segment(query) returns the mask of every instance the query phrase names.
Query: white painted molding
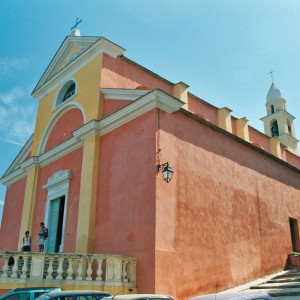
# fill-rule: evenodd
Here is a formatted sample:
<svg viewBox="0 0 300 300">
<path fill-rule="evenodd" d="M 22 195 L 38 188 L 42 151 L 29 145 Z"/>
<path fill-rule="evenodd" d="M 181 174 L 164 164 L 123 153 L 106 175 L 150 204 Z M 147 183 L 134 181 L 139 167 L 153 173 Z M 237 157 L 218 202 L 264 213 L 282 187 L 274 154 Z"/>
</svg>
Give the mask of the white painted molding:
<svg viewBox="0 0 300 300">
<path fill-rule="evenodd" d="M 3 176 L 4 176 L 14 170 L 20 163 L 24 161 L 27 156 L 28 156 L 32 149 L 33 134 L 28 140 L 24 146 L 16 157 L 15 159 L 6 171 Z"/>
<path fill-rule="evenodd" d="M 45 224 L 49 225 L 49 214 L 51 205 L 51 201 L 63 196 L 65 197 L 64 213 L 63 217 L 62 232 L 61 244 L 59 252 L 62 252 L 64 248 L 64 243 L 66 219 L 67 213 L 68 203 L 69 185 L 71 178 L 71 174 L 70 170 L 60 170 L 52 175 L 48 180 L 47 184 L 42 187 L 48 191 L 47 195 L 45 215 Z M 47 243 L 46 246 L 47 248 Z"/>
<path fill-rule="evenodd" d="M 99 90 L 103 93 L 105 100 L 111 100 L 109 99 L 118 100 L 136 100 L 142 96 L 143 96 L 152 91 L 153 90 L 145 90 L 127 89 L 107 88 L 102 88 Z"/>
<path fill-rule="evenodd" d="M 49 194 L 51 190 L 52 192 L 56 186 L 61 185 L 64 183 L 68 181 L 72 178 L 70 170 L 62 170 L 53 174 L 53 176 L 49 178 L 47 184 L 42 187 L 47 190 Z"/>
</svg>

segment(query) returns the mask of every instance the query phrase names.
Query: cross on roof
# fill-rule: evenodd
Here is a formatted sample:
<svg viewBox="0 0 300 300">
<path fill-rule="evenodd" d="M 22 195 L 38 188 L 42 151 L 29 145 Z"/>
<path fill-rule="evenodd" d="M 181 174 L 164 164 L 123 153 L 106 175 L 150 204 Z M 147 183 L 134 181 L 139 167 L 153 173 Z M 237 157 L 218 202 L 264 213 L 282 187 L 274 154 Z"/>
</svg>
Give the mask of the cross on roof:
<svg viewBox="0 0 300 300">
<path fill-rule="evenodd" d="M 71 29 L 71 30 L 76 29 L 77 29 L 78 24 L 82 22 L 82 19 L 76 18 L 76 23 L 75 24 Z"/>
<path fill-rule="evenodd" d="M 270 68 L 270 72 L 268 73 L 271 77 L 272 82 L 273 84 L 273 75 L 271 75 L 275 72 Z"/>
</svg>

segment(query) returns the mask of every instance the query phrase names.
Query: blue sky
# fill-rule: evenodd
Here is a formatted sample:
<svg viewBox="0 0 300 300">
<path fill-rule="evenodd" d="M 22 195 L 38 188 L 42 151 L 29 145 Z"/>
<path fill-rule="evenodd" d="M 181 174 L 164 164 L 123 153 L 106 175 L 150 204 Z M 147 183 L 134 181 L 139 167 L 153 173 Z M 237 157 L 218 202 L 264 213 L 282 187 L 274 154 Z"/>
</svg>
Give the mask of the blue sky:
<svg viewBox="0 0 300 300">
<path fill-rule="evenodd" d="M 265 105 L 267 93 L 271 83 L 268 73 L 271 67 L 274 71 L 273 76 L 274 82 L 281 91 L 287 101 L 287 110 L 296 117 L 295 126 L 297 138 L 300 138 L 300 58 L 300 1 L 296 0 L 126 0 L 55 0 L 0 0 L 0 177 L 5 172 L 34 130 L 35 117 L 38 103 L 30 94 L 64 39 L 68 35 L 78 16 L 83 20 L 79 27 L 82 35 L 93 36 L 103 36 L 126 49 L 125 55 L 136 62 L 174 83 L 182 81 L 190 86 L 189 91 L 217 107 L 229 107 L 235 117 L 247 117 L 250 125 L 261 131 L 263 127 L 260 118 L 266 115 Z M 5 196 L 5 187 L 0 184 L 0 212 Z"/>
</svg>

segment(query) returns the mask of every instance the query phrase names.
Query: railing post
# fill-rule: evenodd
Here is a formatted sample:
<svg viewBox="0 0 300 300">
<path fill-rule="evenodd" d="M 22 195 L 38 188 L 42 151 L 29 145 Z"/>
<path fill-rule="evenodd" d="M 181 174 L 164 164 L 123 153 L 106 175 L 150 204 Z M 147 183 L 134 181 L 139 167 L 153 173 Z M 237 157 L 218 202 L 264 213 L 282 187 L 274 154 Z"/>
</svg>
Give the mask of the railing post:
<svg viewBox="0 0 300 300">
<path fill-rule="evenodd" d="M 58 265 L 57 274 L 58 274 L 56 278 L 57 279 L 62 279 L 63 277 L 62 278 L 63 269 L 63 265 L 64 257 L 59 257 L 58 260 Z"/>
<path fill-rule="evenodd" d="M 29 257 L 27 255 L 23 255 L 23 260 L 22 275 L 21 273 L 20 278 L 27 278 L 27 277 L 28 265 L 27 267 L 28 259 Z"/>
<path fill-rule="evenodd" d="M 73 258 L 68 258 L 69 267 L 68 268 L 67 273 L 68 275 L 66 279 L 71 280 L 73 279 L 73 272 L 74 274 L 73 267 Z"/>
<path fill-rule="evenodd" d="M 103 260 L 102 258 L 98 258 L 97 261 L 98 265 L 97 270 L 97 275 L 96 279 L 97 281 L 101 281 L 103 280 L 102 277 L 102 272 L 103 274 L 102 269 L 102 264 Z"/>
<path fill-rule="evenodd" d="M 83 271 L 83 259 L 78 259 L 78 266 L 76 280 L 81 280 L 84 278 L 82 277 Z"/>
<path fill-rule="evenodd" d="M 122 263 L 122 281 L 124 282 L 128 282 L 126 267 L 128 263 L 128 260 L 123 260 Z"/>
<path fill-rule="evenodd" d="M 93 258 L 88 258 L 87 261 L 87 265 L 88 263 L 86 274 L 87 274 L 86 279 L 87 280 L 92 280 L 92 276 L 91 278 L 92 272 L 92 266 Z"/>
<path fill-rule="evenodd" d="M 53 264 L 54 258 L 52 257 L 48 257 L 49 265 L 48 267 L 46 279 L 51 279 L 53 278 L 52 273 L 53 275 Z"/>
<path fill-rule="evenodd" d="M 9 269 L 8 263 L 9 259 L 9 256 L 7 255 L 2 256 L 4 257 L 4 261 L 3 272 L 1 277 L 4 278 L 8 278 L 8 274 L 7 273 Z"/>
<path fill-rule="evenodd" d="M 14 263 L 12 269 L 12 273 L 11 278 L 17 278 L 18 276 L 18 272 L 17 274 L 18 268 L 18 263 L 19 255 L 16 255 L 12 256 L 14 260 Z"/>
</svg>

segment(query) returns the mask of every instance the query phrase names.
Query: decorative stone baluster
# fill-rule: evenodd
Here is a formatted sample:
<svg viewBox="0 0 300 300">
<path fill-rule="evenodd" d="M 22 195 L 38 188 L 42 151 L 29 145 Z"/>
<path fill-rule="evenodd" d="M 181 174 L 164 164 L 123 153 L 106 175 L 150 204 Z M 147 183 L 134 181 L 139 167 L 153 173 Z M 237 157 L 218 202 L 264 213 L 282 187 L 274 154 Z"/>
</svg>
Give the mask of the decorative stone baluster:
<svg viewBox="0 0 300 300">
<path fill-rule="evenodd" d="M 3 272 L 1 276 L 3 278 L 7 278 L 8 276 L 7 271 L 8 273 L 9 268 L 8 266 L 9 256 L 4 256 L 4 265 L 2 271 L 3 269 Z"/>
<path fill-rule="evenodd" d="M 81 280 L 84 278 L 82 277 L 83 271 L 83 259 L 78 259 L 78 267 L 76 276 L 76 280 Z"/>
<path fill-rule="evenodd" d="M 23 255 L 23 260 L 22 275 L 21 273 L 20 278 L 27 278 L 28 264 L 27 266 L 28 260 L 29 257 L 25 255 Z"/>
<path fill-rule="evenodd" d="M 46 279 L 53 279 L 53 275 L 52 277 L 53 271 L 53 262 L 54 258 L 50 257 L 48 258 L 49 260 L 49 267 L 48 267 Z"/>
<path fill-rule="evenodd" d="M 58 260 L 58 265 L 57 274 L 58 274 L 56 278 L 57 279 L 62 279 L 63 277 L 62 278 L 63 269 L 63 265 L 64 257 L 59 257 Z"/>
<path fill-rule="evenodd" d="M 87 271 L 87 273 L 86 271 L 87 275 L 86 280 L 92 280 L 92 276 L 91 278 L 92 272 L 92 264 L 93 260 L 94 259 L 91 258 L 87 259 L 88 266 Z"/>
<path fill-rule="evenodd" d="M 73 272 L 74 274 L 73 267 L 73 258 L 68 258 L 69 266 L 67 272 L 68 276 L 65 278 L 68 280 L 72 280 L 73 278 Z"/>
<path fill-rule="evenodd" d="M 127 267 L 128 261 L 124 260 L 123 259 L 122 265 L 123 263 L 122 270 L 122 281 L 124 282 L 128 282 L 126 267 Z"/>
<path fill-rule="evenodd" d="M 114 275 L 114 261 L 110 259 L 107 259 L 106 262 L 106 281 L 113 281 Z"/>
<path fill-rule="evenodd" d="M 118 259 L 115 259 L 114 264 L 114 277 L 113 275 L 114 281 L 120 282 L 121 281 L 122 273 L 122 261 Z"/>
<path fill-rule="evenodd" d="M 136 280 L 136 262 L 135 260 L 131 260 L 130 262 L 129 260 L 129 264 L 127 268 L 127 275 L 128 281 L 134 284 L 135 284 Z"/>
<path fill-rule="evenodd" d="M 98 264 L 97 273 L 96 281 L 102 281 L 102 265 L 103 259 L 98 258 L 97 260 Z"/>
<path fill-rule="evenodd" d="M 17 255 L 15 256 L 13 256 L 14 262 L 14 264 L 12 268 L 12 273 L 11 278 L 17 278 L 18 276 L 18 272 L 17 274 L 18 268 L 18 262 L 19 256 Z"/>
<path fill-rule="evenodd" d="M 131 266 L 130 271 L 131 269 L 131 282 L 135 284 L 136 282 L 136 261 L 133 261 L 132 259 L 130 266 Z"/>
</svg>

